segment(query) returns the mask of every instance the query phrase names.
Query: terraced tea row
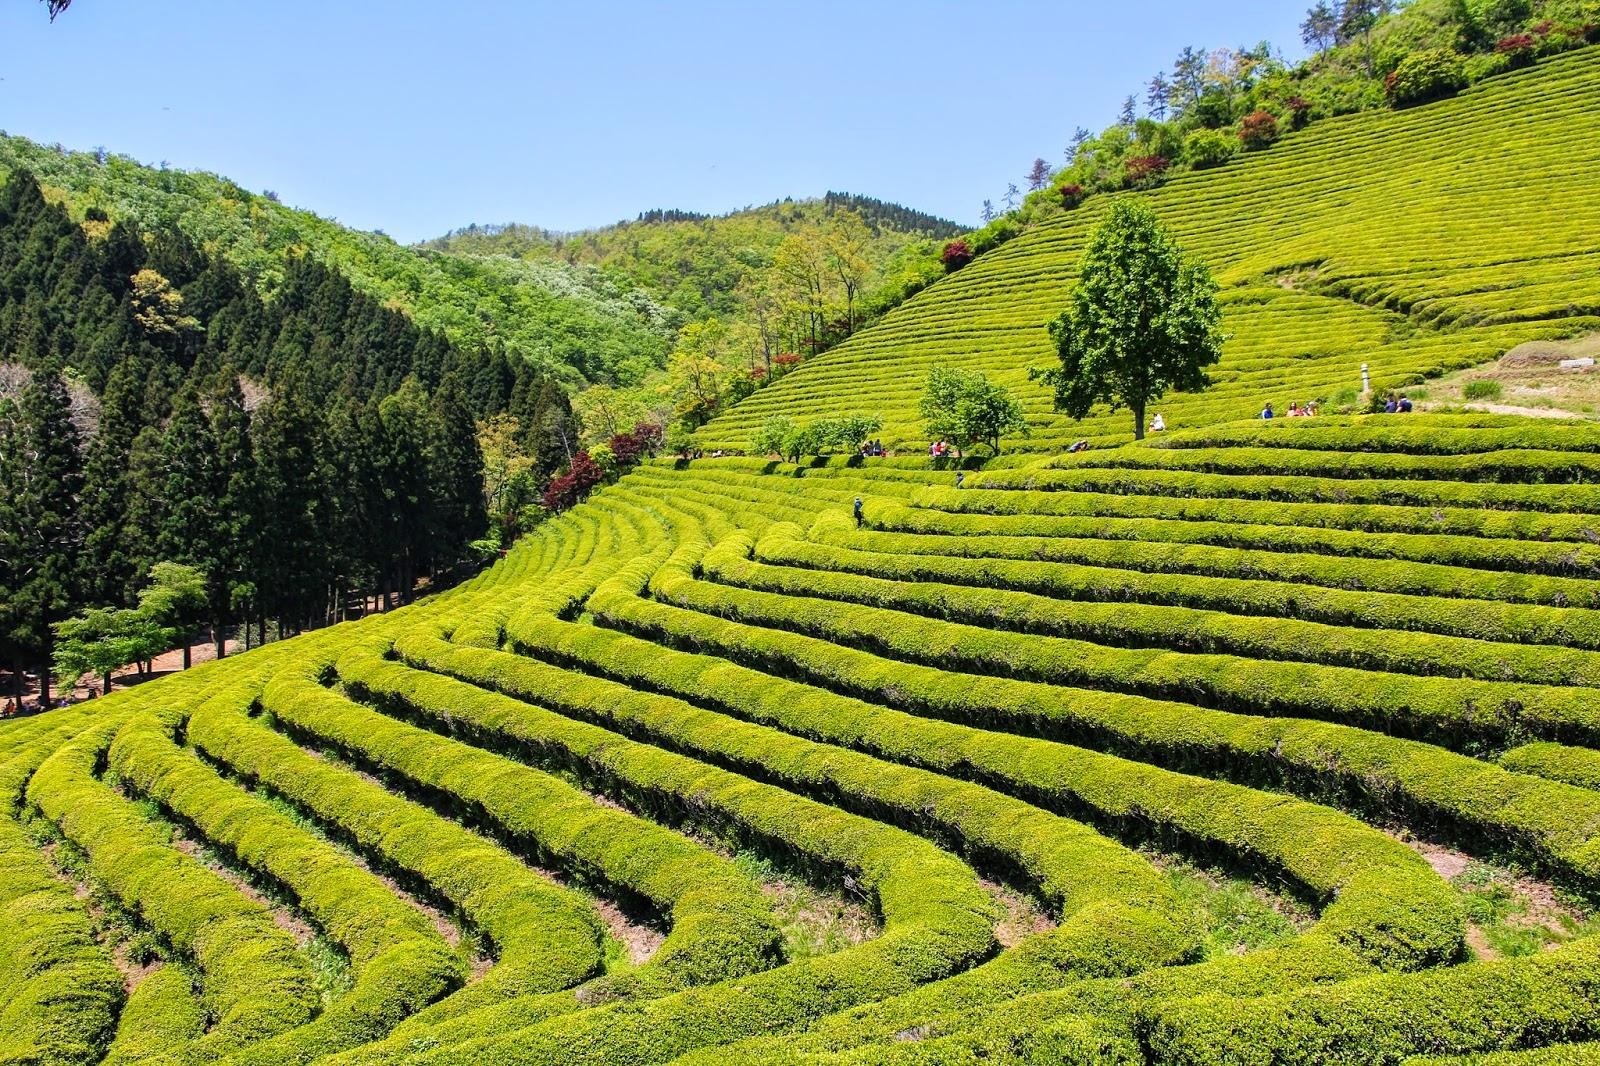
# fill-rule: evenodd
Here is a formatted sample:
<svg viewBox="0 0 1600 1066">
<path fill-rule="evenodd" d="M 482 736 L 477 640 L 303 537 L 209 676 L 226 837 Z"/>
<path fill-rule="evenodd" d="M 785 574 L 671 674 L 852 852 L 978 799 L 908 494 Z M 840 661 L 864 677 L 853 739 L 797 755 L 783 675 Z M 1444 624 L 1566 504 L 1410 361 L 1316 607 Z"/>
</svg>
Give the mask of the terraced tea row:
<svg viewBox="0 0 1600 1066">
<path fill-rule="evenodd" d="M 1600 1037 L 1593 939 L 1575 926 L 1532 955 L 1491 959 L 1450 863 L 1511 861 L 1577 899 L 1600 891 L 1600 751 L 1592 709 L 1600 643 L 1588 529 L 1599 511 L 1571 484 L 1453 479 L 1448 460 L 1396 481 L 1348 456 L 1475 457 L 1505 442 L 1504 422 L 1434 418 L 1432 449 L 1378 419 L 1272 429 L 1221 426 L 1167 447 L 1125 448 L 1142 466 L 1007 465 L 966 479 L 896 461 L 794 467 L 742 459 L 649 465 L 537 532 L 477 580 L 423 604 L 270 647 L 77 708 L 0 727 L 2 906 L 40 919 L 5 927 L 6 1055 L 45 1061 L 347 1063 L 1369 1062 L 1563 1045 Z M 1175 856 L 1255 880 L 1258 892 L 1310 909 L 1309 924 L 1238 954 L 1214 953 L 1214 931 L 1161 870 Z M 816 955 L 796 950 L 745 853 L 874 914 L 868 937 Z M 1183 462 L 1243 447 L 1344 461 L 1294 477 L 1283 502 L 1252 491 L 1256 474 L 1192 473 Z M 1526 439 L 1560 479 L 1581 477 L 1582 431 Z M 1135 475 L 1111 491 L 1027 485 L 1084 471 Z M 1001 919 L 1021 892 L 1049 918 L 1019 930 Z M 635 958 L 620 948 L 626 920 L 659 929 Z M 1449 506 L 1389 502 L 1406 485 Z"/>
</svg>

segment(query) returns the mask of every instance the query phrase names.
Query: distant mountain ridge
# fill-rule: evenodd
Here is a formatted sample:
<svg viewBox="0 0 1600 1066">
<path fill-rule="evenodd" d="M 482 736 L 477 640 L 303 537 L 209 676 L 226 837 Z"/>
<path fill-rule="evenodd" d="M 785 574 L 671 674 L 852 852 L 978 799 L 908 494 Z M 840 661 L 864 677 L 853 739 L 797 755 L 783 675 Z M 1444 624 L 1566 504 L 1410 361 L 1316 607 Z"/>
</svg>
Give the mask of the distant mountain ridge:
<svg viewBox="0 0 1600 1066">
<path fill-rule="evenodd" d="M 871 228 L 919 234 L 938 239 L 949 239 L 968 231 L 968 226 L 897 203 L 857 194 L 830 190 L 820 198 L 786 198 L 755 207 L 747 207 L 718 214 L 673 208 L 658 208 L 642 211 L 633 220 L 622 220 L 609 225 L 566 231 L 513 222 L 484 224 L 474 223 L 450 231 L 440 237 L 418 242 L 418 247 L 450 251 L 458 238 L 502 238 L 557 244 L 588 235 L 639 225 L 693 224 L 745 215 L 758 215 L 784 205 L 821 203 L 825 208 L 855 210 Z M 499 254 L 518 254 L 509 248 Z"/>
</svg>

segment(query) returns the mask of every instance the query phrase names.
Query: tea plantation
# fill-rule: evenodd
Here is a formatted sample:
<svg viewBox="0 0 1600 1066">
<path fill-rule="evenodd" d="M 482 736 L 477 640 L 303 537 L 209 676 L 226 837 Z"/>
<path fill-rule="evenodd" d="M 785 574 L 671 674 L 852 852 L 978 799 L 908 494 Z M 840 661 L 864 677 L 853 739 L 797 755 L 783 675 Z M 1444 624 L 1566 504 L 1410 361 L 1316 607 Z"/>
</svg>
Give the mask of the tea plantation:
<svg viewBox="0 0 1600 1066">
<path fill-rule="evenodd" d="M 1567 335 L 1600 325 L 1600 197 L 1594 193 L 1600 155 L 1594 116 L 1600 108 L 1600 57 L 1592 47 L 1548 62 L 1531 71 L 1491 80 L 1451 100 L 1410 110 L 1369 112 L 1328 121 L 1218 170 L 1185 174 L 1146 196 L 1158 216 L 1218 277 L 1230 342 L 1210 390 L 1160 405 L 1169 428 L 1191 427 L 1254 416 L 1270 400 L 1281 414 L 1289 403 L 1355 396 L 1363 361 L 1380 392 L 1489 360 L 1524 340 Z M 1010 447 L 1053 452 L 1084 436 L 1105 445 L 1132 438 L 1125 413 L 1075 424 L 1051 413 L 1048 390 L 1027 384 L 1026 368 L 1055 358 L 1044 324 L 1062 311 L 1086 240 L 1112 198 L 1096 196 L 1082 207 L 1002 246 L 897 309 L 876 327 L 755 395 L 700 432 L 704 449 L 743 448 L 764 419 L 779 414 L 798 420 L 831 412 L 840 402 L 884 416 L 886 444 L 925 444 L 916 411 L 925 367 L 938 362 L 988 372 L 1023 399 L 1035 432 Z"/>
<path fill-rule="evenodd" d="M 1331 397 L 1369 363 L 1377 389 L 1488 360 L 1520 342 L 1600 325 L 1600 49 L 1589 48 L 1424 108 L 1331 121 L 1237 165 L 1176 180 L 1149 200 L 1226 282 L 1228 350 L 1213 389 L 1163 404 L 1170 431 L 1133 445 L 1124 414 L 1062 420 L 1024 370 L 1051 357 L 1042 323 L 1057 312 L 1097 204 L 999 248 L 702 430 L 705 448 L 741 448 L 765 416 L 879 410 L 909 456 L 790 465 L 755 456 L 651 461 L 532 533 L 478 579 L 416 605 L 303 636 L 75 706 L 0 725 L 0 1062 L 156 1064 L 956 1064 L 1541 1064 L 1600 1060 L 1600 747 L 1600 427 L 1488 414 L 1410 414 L 1248 421 L 1263 402 Z M 915 413 L 923 368 L 935 361 L 985 369 L 1026 397 L 1035 433 L 984 470 L 930 470 Z M 1511 919 L 1479 874 L 1540 902 L 1542 918 Z M 1218 918 L 1229 884 L 1265 928 L 1258 936 Z"/>
</svg>

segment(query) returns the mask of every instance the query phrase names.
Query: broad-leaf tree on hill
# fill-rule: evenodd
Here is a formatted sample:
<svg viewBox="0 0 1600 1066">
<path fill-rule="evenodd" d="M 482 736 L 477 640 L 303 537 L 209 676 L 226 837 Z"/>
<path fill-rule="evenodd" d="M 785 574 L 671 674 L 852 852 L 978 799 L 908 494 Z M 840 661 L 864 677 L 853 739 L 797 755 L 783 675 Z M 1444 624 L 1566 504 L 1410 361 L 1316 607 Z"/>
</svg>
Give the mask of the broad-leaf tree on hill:
<svg viewBox="0 0 1600 1066">
<path fill-rule="evenodd" d="M 1060 355 L 1060 366 L 1029 372 L 1055 389 L 1055 408 L 1081 420 L 1098 401 L 1132 410 L 1136 439 L 1144 438 L 1146 408 L 1170 389 L 1196 391 L 1210 383 L 1204 368 L 1219 361 L 1224 338 L 1214 282 L 1205 264 L 1185 254 L 1147 206 L 1130 200 L 1116 203 L 1090 238 L 1080 269 L 1080 279 L 1067 309 L 1048 327 Z"/>
<path fill-rule="evenodd" d="M 943 440 L 963 451 L 977 444 L 985 444 L 993 454 L 999 454 L 1001 437 L 1015 432 L 1028 433 L 1028 427 L 1021 404 L 1003 387 L 990 381 L 981 373 L 936 365 L 928 374 L 919 409 L 930 440 Z"/>
</svg>

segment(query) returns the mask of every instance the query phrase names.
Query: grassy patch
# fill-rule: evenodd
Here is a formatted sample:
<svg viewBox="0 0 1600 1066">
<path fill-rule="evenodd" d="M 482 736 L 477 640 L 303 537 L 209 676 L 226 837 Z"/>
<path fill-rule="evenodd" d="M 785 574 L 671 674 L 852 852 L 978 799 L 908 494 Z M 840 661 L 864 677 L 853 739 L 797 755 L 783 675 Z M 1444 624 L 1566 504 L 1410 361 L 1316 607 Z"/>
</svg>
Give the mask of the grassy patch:
<svg viewBox="0 0 1600 1066">
<path fill-rule="evenodd" d="M 751 852 L 743 851 L 734 856 L 734 865 L 742 874 L 761 885 L 764 893 L 771 899 L 782 936 L 785 957 L 792 960 L 829 954 L 864 942 L 877 934 L 879 924 L 863 901 L 825 892 L 775 866 L 770 860 Z"/>
</svg>

